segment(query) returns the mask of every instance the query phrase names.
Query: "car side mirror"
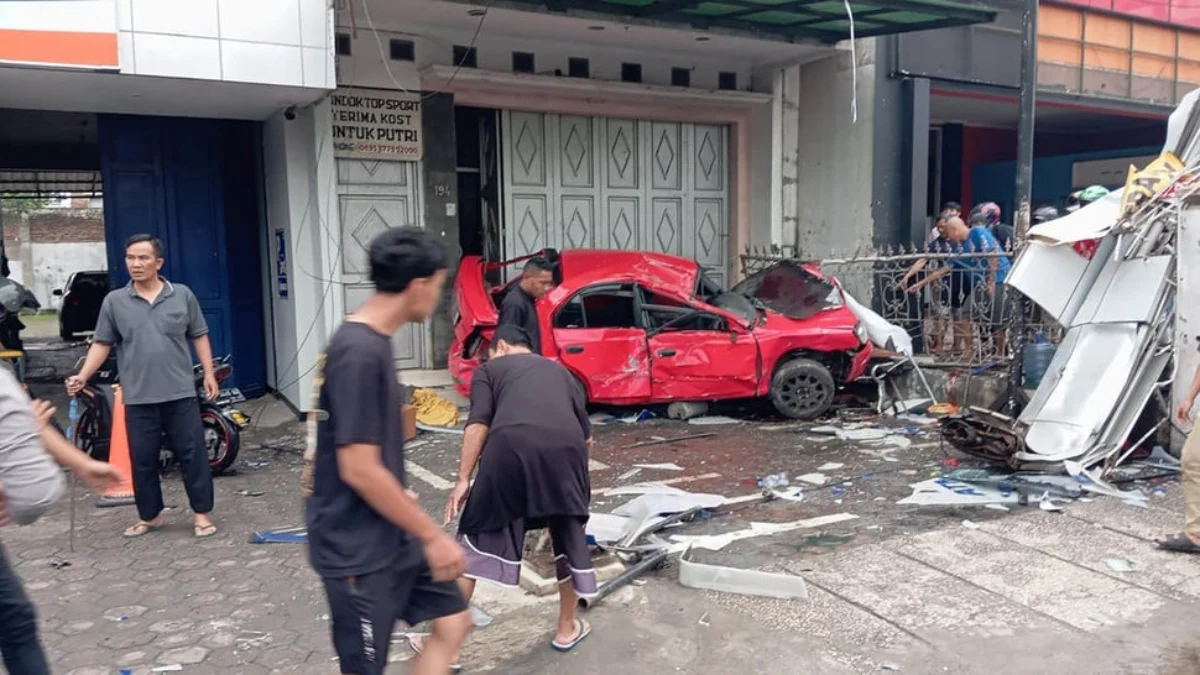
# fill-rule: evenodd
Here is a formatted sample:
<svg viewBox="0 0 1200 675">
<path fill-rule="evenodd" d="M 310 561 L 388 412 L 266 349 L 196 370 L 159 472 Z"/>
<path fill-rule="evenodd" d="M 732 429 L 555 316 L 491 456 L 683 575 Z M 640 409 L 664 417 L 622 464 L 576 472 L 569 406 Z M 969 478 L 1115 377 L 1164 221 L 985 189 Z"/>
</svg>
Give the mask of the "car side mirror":
<svg viewBox="0 0 1200 675">
<path fill-rule="evenodd" d="M 62 296 L 63 294 L 63 289 L 55 289 L 51 293 L 55 296 Z"/>
</svg>

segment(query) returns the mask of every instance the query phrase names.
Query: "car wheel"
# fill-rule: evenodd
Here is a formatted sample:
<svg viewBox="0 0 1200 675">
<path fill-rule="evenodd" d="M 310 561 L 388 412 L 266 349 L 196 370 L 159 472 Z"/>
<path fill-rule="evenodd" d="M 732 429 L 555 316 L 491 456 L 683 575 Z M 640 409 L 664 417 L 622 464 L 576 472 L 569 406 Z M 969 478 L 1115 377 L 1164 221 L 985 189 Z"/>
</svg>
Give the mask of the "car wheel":
<svg viewBox="0 0 1200 675">
<path fill-rule="evenodd" d="M 819 416 L 829 409 L 835 393 L 835 384 L 832 374 L 824 365 L 812 359 L 799 358 L 788 362 L 779 367 L 772 380 L 770 395 L 772 403 L 779 413 L 792 419 L 811 419 Z"/>
</svg>

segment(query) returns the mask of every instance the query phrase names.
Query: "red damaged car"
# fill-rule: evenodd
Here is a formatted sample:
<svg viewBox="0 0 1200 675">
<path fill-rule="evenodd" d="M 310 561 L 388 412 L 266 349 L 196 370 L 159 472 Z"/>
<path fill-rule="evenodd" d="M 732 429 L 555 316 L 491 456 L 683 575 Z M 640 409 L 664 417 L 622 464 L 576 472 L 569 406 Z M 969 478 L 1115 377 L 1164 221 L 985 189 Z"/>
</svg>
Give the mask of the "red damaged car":
<svg viewBox="0 0 1200 675">
<path fill-rule="evenodd" d="M 837 387 L 864 374 L 872 349 L 835 280 L 825 278 L 812 266 L 784 263 L 755 274 L 726 292 L 706 277 L 696 261 L 670 255 L 633 251 L 573 249 L 559 253 L 561 283 L 536 303 L 542 334 L 542 355 L 561 363 L 575 375 L 591 403 L 626 406 L 687 401 L 703 401 L 767 397 L 783 416 L 802 419 L 816 418 L 830 407 Z M 499 300 L 520 275 L 505 285 L 489 286 L 486 280 L 501 268 L 523 262 L 526 258 L 491 264 L 474 255 L 463 259 L 455 285 L 458 314 L 449 362 L 457 390 L 467 396 L 472 374 L 486 356 L 487 346 L 498 319 Z"/>
</svg>

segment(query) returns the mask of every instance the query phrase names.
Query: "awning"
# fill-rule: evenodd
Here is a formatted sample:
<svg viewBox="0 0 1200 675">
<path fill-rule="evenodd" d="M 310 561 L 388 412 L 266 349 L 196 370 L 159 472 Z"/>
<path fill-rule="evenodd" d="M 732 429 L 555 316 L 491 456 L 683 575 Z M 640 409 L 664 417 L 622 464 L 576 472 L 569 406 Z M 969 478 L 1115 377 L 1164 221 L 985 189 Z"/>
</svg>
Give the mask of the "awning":
<svg viewBox="0 0 1200 675">
<path fill-rule="evenodd" d="M 68 195 L 96 197 L 102 193 L 102 179 L 99 171 L 43 171 L 9 170 L 0 169 L 0 199 L 11 198 L 26 198 L 43 199 Z"/>
<path fill-rule="evenodd" d="M 541 12 L 560 13 L 600 19 L 648 22 L 700 30 L 722 30 L 767 39 L 790 41 L 815 40 L 828 43 L 850 38 L 850 22 L 843 0 L 553 0 L 498 0 L 494 5 Z M 947 27 L 993 22 L 999 10 L 971 2 L 954 2 L 947 0 L 851 0 L 855 37 L 868 37 Z"/>
</svg>

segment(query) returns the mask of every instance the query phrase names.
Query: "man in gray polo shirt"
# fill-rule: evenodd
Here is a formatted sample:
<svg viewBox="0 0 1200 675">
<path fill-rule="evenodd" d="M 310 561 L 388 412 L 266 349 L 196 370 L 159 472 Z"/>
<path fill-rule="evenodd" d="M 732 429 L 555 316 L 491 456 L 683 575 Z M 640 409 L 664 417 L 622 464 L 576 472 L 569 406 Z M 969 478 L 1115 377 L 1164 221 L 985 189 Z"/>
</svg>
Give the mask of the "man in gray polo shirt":
<svg viewBox="0 0 1200 675">
<path fill-rule="evenodd" d="M 159 454 L 164 430 L 180 465 L 194 518 L 194 536 L 207 538 L 217 531 L 209 516 L 213 506 L 213 486 L 193 379 L 189 339 L 203 368 L 205 394 L 212 400 L 220 391 L 213 373 L 212 355 L 207 326 L 192 290 L 158 276 L 163 263 L 161 241 L 148 234 L 131 236 L 126 244 L 126 264 L 131 280 L 127 287 L 110 292 L 102 304 L 93 341 L 80 373 L 67 379 L 67 392 L 75 396 L 106 359 L 116 345 L 132 468 L 135 498 L 140 521 L 123 532 L 126 537 L 140 537 L 163 526 L 163 502 L 159 477 Z"/>
</svg>

